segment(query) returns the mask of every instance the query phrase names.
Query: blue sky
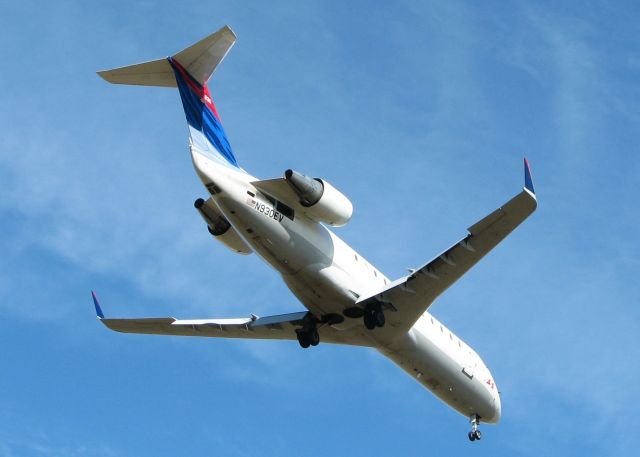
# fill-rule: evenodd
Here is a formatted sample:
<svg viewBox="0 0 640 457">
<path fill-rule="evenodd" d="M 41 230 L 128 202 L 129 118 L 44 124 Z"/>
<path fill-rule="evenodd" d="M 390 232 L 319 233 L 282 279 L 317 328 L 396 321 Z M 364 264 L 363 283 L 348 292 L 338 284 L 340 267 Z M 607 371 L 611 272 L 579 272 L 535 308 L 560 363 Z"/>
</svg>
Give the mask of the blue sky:
<svg viewBox="0 0 640 457">
<path fill-rule="evenodd" d="M 223 455 L 230 456 L 423 455 L 636 455 L 640 313 L 638 214 L 640 90 L 639 8 L 635 2 L 437 2 L 189 2 L 28 1 L 3 3 L 0 27 L 4 66 L 0 76 L 0 313 L 0 456 L 118 456 Z M 328 179 L 354 201 L 354 219 L 337 233 L 392 278 L 427 260 L 464 235 L 466 228 L 520 190 L 523 155 L 531 160 L 540 206 L 526 223 L 435 303 L 430 310 L 484 356 L 502 392 L 503 418 L 499 426 L 485 426 L 481 443 L 468 443 L 466 419 L 451 411 L 386 359 L 371 350 L 324 345 L 303 352 L 295 343 L 166 338 L 110 333 L 95 321 L 89 291 L 96 288 L 108 316 L 222 317 L 297 311 L 302 307 L 258 257 L 235 256 L 211 239 L 191 203 L 206 193 L 193 172 L 186 147 L 187 131 L 177 92 L 167 89 L 109 86 L 94 71 L 172 54 L 225 24 L 231 25 L 240 38 L 209 85 L 240 164 L 258 177 L 276 177 L 289 167 Z"/>
</svg>

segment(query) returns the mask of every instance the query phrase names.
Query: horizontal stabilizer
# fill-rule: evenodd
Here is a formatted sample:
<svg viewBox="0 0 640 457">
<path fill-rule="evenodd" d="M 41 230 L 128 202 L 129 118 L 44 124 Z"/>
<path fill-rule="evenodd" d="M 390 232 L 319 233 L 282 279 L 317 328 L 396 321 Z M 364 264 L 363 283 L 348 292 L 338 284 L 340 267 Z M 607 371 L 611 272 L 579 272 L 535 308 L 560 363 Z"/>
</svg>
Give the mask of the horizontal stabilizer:
<svg viewBox="0 0 640 457">
<path fill-rule="evenodd" d="M 225 26 L 213 34 L 172 56 L 190 75 L 202 85 L 205 85 L 217 67 L 222 61 L 236 41 L 236 36 L 229 26 Z M 166 58 L 98 72 L 101 77 L 110 83 L 117 84 L 170 87 L 177 87 L 173 69 Z"/>
<path fill-rule="evenodd" d="M 229 26 L 225 26 L 218 31 L 174 55 L 173 59 L 177 61 L 190 75 L 202 85 L 205 85 L 215 70 L 235 43 L 236 39 L 236 35 Z"/>
<path fill-rule="evenodd" d="M 169 87 L 177 87 L 173 69 L 166 58 L 156 60 L 98 72 L 99 75 L 108 82 L 115 84 Z"/>
</svg>

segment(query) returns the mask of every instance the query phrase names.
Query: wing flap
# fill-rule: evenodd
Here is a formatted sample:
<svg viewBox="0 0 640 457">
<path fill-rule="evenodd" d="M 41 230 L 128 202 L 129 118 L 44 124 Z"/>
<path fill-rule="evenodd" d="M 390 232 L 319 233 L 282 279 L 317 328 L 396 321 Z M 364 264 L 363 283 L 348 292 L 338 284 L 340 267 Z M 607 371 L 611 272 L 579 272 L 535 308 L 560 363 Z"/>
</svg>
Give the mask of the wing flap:
<svg viewBox="0 0 640 457">
<path fill-rule="evenodd" d="M 171 330 L 171 324 L 176 320 L 173 318 L 149 318 L 127 319 L 123 319 L 101 318 L 100 320 L 104 325 L 112 330 L 123 333 L 161 334 L 175 334 L 173 333 L 169 333 Z"/>
<path fill-rule="evenodd" d="M 104 318 L 100 319 L 103 324 L 112 330 L 124 333 L 134 333 L 185 336 L 218 337 L 260 339 L 296 339 L 295 328 L 300 327 L 307 312 L 299 312 L 282 315 L 259 318 L 255 316 L 244 318 L 218 319 L 192 319 L 180 320 L 173 318 L 146 318 L 116 319 Z"/>
</svg>

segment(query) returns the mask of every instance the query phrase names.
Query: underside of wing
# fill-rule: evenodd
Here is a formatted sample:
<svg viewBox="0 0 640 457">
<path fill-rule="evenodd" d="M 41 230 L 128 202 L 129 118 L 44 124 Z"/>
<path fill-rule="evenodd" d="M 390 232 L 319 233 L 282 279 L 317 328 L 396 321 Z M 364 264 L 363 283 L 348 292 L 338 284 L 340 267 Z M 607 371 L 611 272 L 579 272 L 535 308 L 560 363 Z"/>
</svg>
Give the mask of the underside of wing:
<svg viewBox="0 0 640 457">
<path fill-rule="evenodd" d="M 223 338 L 286 340 L 297 340 L 296 331 L 304 326 L 309 313 L 305 311 L 280 315 L 261 317 L 254 316 L 243 318 L 219 319 L 196 319 L 182 320 L 171 317 L 151 318 L 105 318 L 96 296 L 92 293 L 97 315 L 99 319 L 107 328 L 118 332 L 127 333 Z M 321 341 L 327 343 L 363 346 L 372 346 L 371 341 L 360 327 L 346 330 L 339 330 L 329 325 L 320 325 L 318 331 Z"/>
<path fill-rule="evenodd" d="M 407 331 L 435 300 L 441 294 L 461 277 L 536 210 L 537 204 L 528 163 L 525 158 L 525 186 L 521 192 L 499 208 L 473 225 L 468 230 L 469 234 L 429 262 L 413 271 L 408 275 L 395 281 L 382 291 L 370 297 L 364 297 L 356 304 L 362 308 L 378 306 L 385 310 L 386 320 L 393 331 Z"/>
</svg>

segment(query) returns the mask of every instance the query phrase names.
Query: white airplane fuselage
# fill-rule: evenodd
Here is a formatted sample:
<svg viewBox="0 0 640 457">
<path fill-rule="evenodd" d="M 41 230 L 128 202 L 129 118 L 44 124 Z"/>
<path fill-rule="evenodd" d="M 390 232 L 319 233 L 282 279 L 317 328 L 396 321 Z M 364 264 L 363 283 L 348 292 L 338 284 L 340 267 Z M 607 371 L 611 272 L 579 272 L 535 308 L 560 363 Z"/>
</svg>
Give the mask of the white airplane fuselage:
<svg viewBox="0 0 640 457">
<path fill-rule="evenodd" d="M 196 172 L 210 195 L 208 199 L 198 198 L 194 203 L 212 236 L 235 252 L 246 254 L 255 252 L 278 272 L 287 286 L 308 310 L 258 317 L 177 319 L 173 317 L 145 317 L 123 318 L 105 317 L 94 290 L 91 295 L 97 317 L 104 326 L 116 332 L 175 336 L 298 341 L 303 349 L 322 342 L 374 348 L 395 363 L 449 406 L 470 419 L 472 428 L 467 435 L 472 442 L 481 439 L 479 422 L 498 423 L 501 413 L 500 396 L 491 373 L 476 352 L 427 312 L 432 303 L 535 211 L 537 204 L 529 162 L 524 158 L 524 186 L 518 194 L 468 228 L 468 234 L 428 262 L 392 281 L 332 232 L 325 224 L 333 227 L 346 224 L 352 216 L 353 206 L 346 196 L 322 179 L 309 177 L 288 169 L 281 178 L 258 180 L 241 169 L 226 134 L 208 86 L 209 80 L 236 41 L 236 35 L 227 25 L 172 56 L 97 72 L 103 79 L 114 84 L 176 88 L 180 96 L 189 131 L 191 157 Z"/>
<path fill-rule="evenodd" d="M 237 168 L 229 166 L 192 148 L 192 161 L 197 174 L 210 193 L 219 210 L 246 244 L 270 265 L 279 272 L 287 286 L 309 311 L 317 317 L 337 313 L 354 304 L 358 298 L 374 294 L 390 282 L 388 278 L 326 227 L 302 214 L 296 214 L 293 219 L 281 216 L 273 205 L 252 183 L 258 179 Z M 339 329 L 353 328 L 359 325 L 361 334 L 371 346 L 390 359 L 449 406 L 468 417 L 479 417 L 483 422 L 496 423 L 500 418 L 501 410 L 500 395 L 490 372 L 478 354 L 426 311 L 416 322 L 410 330 L 399 337 L 385 328 L 364 329 L 359 319 L 348 319 L 333 326 Z M 211 193 L 212 183 L 217 191 Z"/>
</svg>

